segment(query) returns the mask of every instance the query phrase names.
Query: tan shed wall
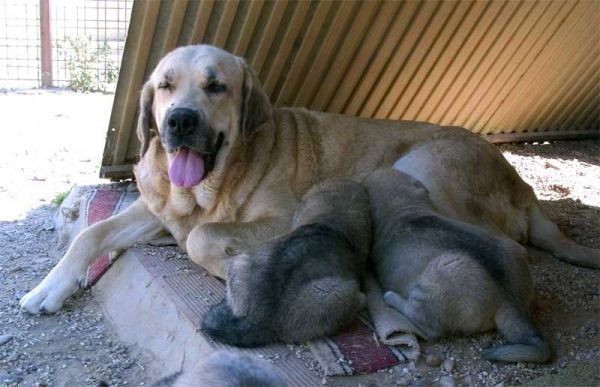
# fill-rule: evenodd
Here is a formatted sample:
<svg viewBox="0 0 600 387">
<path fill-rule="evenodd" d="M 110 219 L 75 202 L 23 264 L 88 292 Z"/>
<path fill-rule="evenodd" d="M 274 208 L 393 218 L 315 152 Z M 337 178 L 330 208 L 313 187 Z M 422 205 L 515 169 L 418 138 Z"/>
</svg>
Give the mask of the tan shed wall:
<svg viewBox="0 0 600 387">
<path fill-rule="evenodd" d="M 142 84 L 162 56 L 177 46 L 201 43 L 217 45 L 247 59 L 258 73 L 272 101 L 279 106 L 304 106 L 311 109 L 380 118 L 418 120 L 465 127 L 477 133 L 499 135 L 490 138 L 496 141 L 524 138 L 539 139 L 597 135 L 600 124 L 600 0 L 490 1 L 287 1 L 135 0 L 103 161 L 104 172 L 110 175 L 136 158 L 138 146 L 135 128 L 137 101 Z"/>
</svg>

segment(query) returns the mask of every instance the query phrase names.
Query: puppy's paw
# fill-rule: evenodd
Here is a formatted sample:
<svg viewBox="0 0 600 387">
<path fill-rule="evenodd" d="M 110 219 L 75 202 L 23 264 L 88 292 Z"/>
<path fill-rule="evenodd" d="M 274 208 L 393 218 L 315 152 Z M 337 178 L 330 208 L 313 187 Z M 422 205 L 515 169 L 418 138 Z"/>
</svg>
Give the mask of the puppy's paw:
<svg viewBox="0 0 600 387">
<path fill-rule="evenodd" d="M 395 309 L 403 314 L 403 310 L 406 304 L 406 302 L 401 296 L 396 293 L 392 291 L 386 291 L 384 295 L 384 300 L 386 304 L 390 307 Z"/>
<path fill-rule="evenodd" d="M 384 294 L 384 300 L 388 306 L 392 306 L 389 304 L 392 304 L 397 300 L 398 296 L 395 292 L 391 291 L 386 291 Z"/>
<path fill-rule="evenodd" d="M 30 314 L 53 314 L 60 310 L 67 298 L 74 294 L 80 288 L 78 278 L 69 278 L 66 276 L 61 276 L 51 272 L 39 285 L 24 296 L 20 301 L 20 306 L 21 310 Z"/>
</svg>

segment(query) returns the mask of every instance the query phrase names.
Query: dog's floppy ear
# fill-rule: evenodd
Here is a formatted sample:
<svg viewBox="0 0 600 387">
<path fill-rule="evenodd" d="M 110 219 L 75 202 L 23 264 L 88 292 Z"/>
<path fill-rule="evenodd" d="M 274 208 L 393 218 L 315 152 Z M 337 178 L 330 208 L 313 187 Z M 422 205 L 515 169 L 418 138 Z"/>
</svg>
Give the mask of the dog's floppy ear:
<svg viewBox="0 0 600 387">
<path fill-rule="evenodd" d="M 257 131 L 260 126 L 271 119 L 273 110 L 269 99 L 261 85 L 256 73 L 248 64 L 244 63 L 244 80 L 242 88 L 241 125 L 242 137 L 245 144 L 250 139 L 252 134 Z"/>
<path fill-rule="evenodd" d="M 140 158 L 142 158 L 148 149 L 150 138 L 150 132 L 151 126 L 154 121 L 152 111 L 154 95 L 154 86 L 149 80 L 144 86 L 141 93 L 140 102 L 137 130 L 137 134 L 141 144 L 140 147 Z"/>
</svg>

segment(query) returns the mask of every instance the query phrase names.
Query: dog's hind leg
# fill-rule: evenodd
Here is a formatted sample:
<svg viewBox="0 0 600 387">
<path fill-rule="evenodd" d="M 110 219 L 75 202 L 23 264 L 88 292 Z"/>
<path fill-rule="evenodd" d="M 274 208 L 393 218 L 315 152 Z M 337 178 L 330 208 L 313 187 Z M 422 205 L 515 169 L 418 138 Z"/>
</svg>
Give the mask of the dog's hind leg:
<svg viewBox="0 0 600 387">
<path fill-rule="evenodd" d="M 349 323 L 365 303 L 365 297 L 360 288 L 358 280 L 333 277 L 326 277 L 309 282 L 301 288 L 294 302 L 286 306 L 286 313 L 279 318 L 284 322 L 281 338 L 286 342 L 302 342 L 315 338 L 332 334 Z"/>
<path fill-rule="evenodd" d="M 55 313 L 61 308 L 65 300 L 81 287 L 85 279 L 87 269 L 94 260 L 110 252 L 127 248 L 135 243 L 147 240 L 158 234 L 163 228 L 157 218 L 150 212 L 142 201 L 138 200 L 121 213 L 97 223 L 82 231 L 73 241 L 66 254 L 38 286 L 25 295 L 20 302 L 21 309 L 31 314 L 48 313 Z"/>
<path fill-rule="evenodd" d="M 549 220 L 537 199 L 528 207 L 528 225 L 529 229 L 528 234 L 530 243 L 539 248 L 566 262 L 579 266 L 596 269 L 600 268 L 600 250 L 578 245 L 577 243 L 563 235 L 555 223 Z"/>
<path fill-rule="evenodd" d="M 544 363 L 550 360 L 551 356 L 551 352 L 548 344 L 537 329 L 526 315 L 521 311 L 511 302 L 506 299 L 499 307 L 495 315 L 495 322 L 500 332 L 502 333 L 509 344 L 491 349 L 483 353 L 483 358 L 487 360 L 503 361 L 508 362 L 525 362 Z"/>
<path fill-rule="evenodd" d="M 428 340 L 432 340 L 442 335 L 443 333 L 433 314 L 426 310 L 429 303 L 422 291 L 418 288 L 414 288 L 411 292 L 408 299 L 403 298 L 398 294 L 392 291 L 386 291 L 384 295 L 384 300 L 388 306 L 396 310 L 410 320 L 421 332 L 425 334 Z"/>
</svg>

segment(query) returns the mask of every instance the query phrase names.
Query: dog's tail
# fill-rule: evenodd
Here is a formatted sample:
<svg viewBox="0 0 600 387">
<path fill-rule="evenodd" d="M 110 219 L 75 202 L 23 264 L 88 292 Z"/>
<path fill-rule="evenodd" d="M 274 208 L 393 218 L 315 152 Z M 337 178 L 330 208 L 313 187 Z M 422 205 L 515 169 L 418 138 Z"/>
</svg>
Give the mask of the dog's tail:
<svg viewBox="0 0 600 387">
<path fill-rule="evenodd" d="M 528 230 L 529 241 L 535 246 L 551 254 L 559 259 L 577 266 L 600 269 L 600 250 L 579 245 L 561 232 L 557 225 L 548 218 L 538 200 L 534 199 L 528 209 Z"/>
<path fill-rule="evenodd" d="M 521 311 L 511 302 L 507 300 L 497 311 L 495 317 L 496 326 L 509 343 L 489 350 L 483 354 L 483 359 L 508 362 L 523 362 L 544 363 L 549 361 L 551 357 L 551 353 L 549 345 L 538 330 L 533 324 L 525 313 Z"/>
<path fill-rule="evenodd" d="M 234 315 L 232 310 L 225 300 L 210 309 L 205 316 L 202 322 L 202 330 L 215 339 L 223 343 L 240 347 L 252 347 L 265 345 L 270 343 L 276 341 L 277 337 L 268 326 L 262 326 L 252 321 L 247 317 L 239 317 Z"/>
</svg>

